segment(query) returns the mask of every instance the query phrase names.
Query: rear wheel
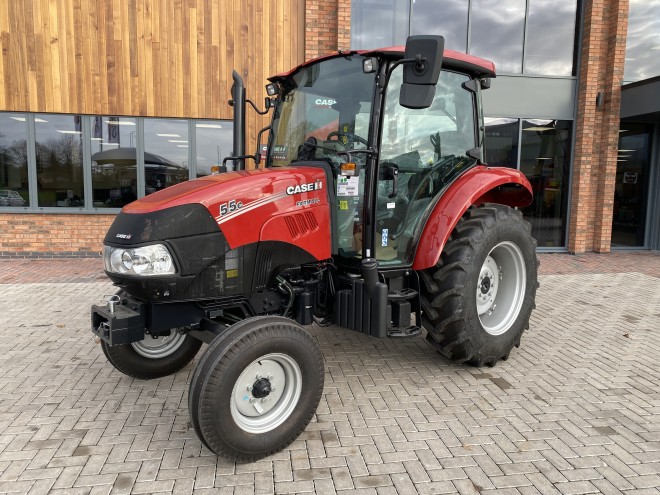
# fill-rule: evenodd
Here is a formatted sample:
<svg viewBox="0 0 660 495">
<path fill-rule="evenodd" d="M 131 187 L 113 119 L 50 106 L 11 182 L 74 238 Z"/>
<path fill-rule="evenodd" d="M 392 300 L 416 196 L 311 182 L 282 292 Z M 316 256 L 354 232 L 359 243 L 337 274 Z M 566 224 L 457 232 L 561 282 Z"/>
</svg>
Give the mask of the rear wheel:
<svg viewBox="0 0 660 495">
<path fill-rule="evenodd" d="M 110 346 L 104 341 L 101 342 L 102 349 L 108 360 L 116 369 L 129 376 L 141 379 L 154 379 L 172 374 L 180 370 L 193 360 L 202 343 L 202 342 L 173 328 L 169 336 L 160 336 L 156 338 L 147 334 L 142 341 L 124 345 Z"/>
<path fill-rule="evenodd" d="M 300 435 L 311 420 L 321 398 L 324 380 L 323 356 L 316 340 L 299 325 L 290 319 L 272 316 L 263 316 L 248 319 L 234 325 L 212 342 L 196 368 L 189 390 L 189 408 L 192 424 L 200 438 L 209 449 L 219 455 L 242 462 L 253 461 L 282 450 Z"/>
<path fill-rule="evenodd" d="M 479 366 L 486 364 L 492 366 L 500 359 L 507 359 L 512 348 L 519 346 L 522 334 L 529 326 L 530 315 L 535 306 L 534 302 L 537 286 L 537 273 L 536 242 L 532 237 L 529 223 L 524 221 L 520 212 L 506 206 L 494 204 L 470 209 L 458 223 L 444 249 L 437 266 L 421 272 L 423 323 L 428 332 L 427 337 L 443 355 L 453 360 Z"/>
</svg>

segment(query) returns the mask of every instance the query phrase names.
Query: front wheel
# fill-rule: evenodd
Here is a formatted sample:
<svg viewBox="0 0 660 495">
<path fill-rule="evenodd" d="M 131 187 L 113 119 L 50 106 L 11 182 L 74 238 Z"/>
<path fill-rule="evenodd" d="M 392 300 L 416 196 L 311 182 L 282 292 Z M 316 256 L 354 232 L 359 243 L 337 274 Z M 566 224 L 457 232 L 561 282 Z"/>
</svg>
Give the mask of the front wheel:
<svg viewBox="0 0 660 495">
<path fill-rule="evenodd" d="M 443 251 L 440 261 L 436 266 L 421 272 L 423 323 L 428 332 L 427 338 L 447 357 L 453 360 L 479 366 L 486 364 L 492 366 L 500 359 L 507 359 L 512 348 L 519 346 L 522 334 L 529 326 L 530 315 L 535 306 L 534 302 L 537 286 L 537 273 L 536 242 L 531 235 L 531 228 L 518 211 L 506 206 L 492 204 L 482 207 L 470 209 L 458 223 Z"/>
<path fill-rule="evenodd" d="M 143 340 L 129 344 L 114 346 L 109 346 L 105 341 L 101 341 L 102 349 L 108 360 L 117 370 L 131 377 L 142 379 L 154 379 L 172 374 L 180 370 L 193 360 L 201 346 L 202 342 L 190 336 L 180 332 L 176 329 L 172 329 L 169 336 L 160 336 L 155 338 L 147 334 Z"/>
<path fill-rule="evenodd" d="M 232 326 L 213 341 L 198 364 L 189 388 L 189 407 L 191 422 L 199 437 L 209 449 L 219 455 L 241 462 L 253 461 L 282 450 L 300 435 L 311 420 L 321 398 L 324 381 L 324 365 L 322 353 L 315 339 L 294 321 L 283 317 L 261 316 L 244 320 Z"/>
</svg>

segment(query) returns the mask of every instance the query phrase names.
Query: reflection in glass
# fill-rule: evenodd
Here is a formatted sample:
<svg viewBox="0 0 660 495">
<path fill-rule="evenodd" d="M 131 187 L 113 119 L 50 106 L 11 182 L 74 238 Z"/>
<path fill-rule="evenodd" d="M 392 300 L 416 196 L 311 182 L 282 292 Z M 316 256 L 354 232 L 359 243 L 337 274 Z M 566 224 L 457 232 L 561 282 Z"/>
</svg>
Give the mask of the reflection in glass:
<svg viewBox="0 0 660 495">
<path fill-rule="evenodd" d="M 196 154 L 195 158 L 197 166 L 197 177 L 218 173 L 218 169 L 222 164 L 222 159 L 231 154 L 233 147 L 233 123 L 225 121 L 195 121 L 196 143 Z M 252 153 L 252 150 L 246 150 L 247 153 Z"/>
<path fill-rule="evenodd" d="M 27 123 L 25 114 L 1 112 L 0 117 L 0 207 L 16 207 L 29 206 L 28 179 L 27 154 Z"/>
<path fill-rule="evenodd" d="M 473 106 L 473 95 L 461 87 L 469 77 L 453 72 L 441 71 L 431 107 L 420 110 L 407 109 L 399 104 L 399 96 L 404 72 L 400 65 L 393 72 L 388 85 L 383 117 L 381 143 L 380 170 L 397 169 L 397 192 L 393 193 L 393 181 L 385 173 L 381 173 L 376 201 L 376 258 L 384 264 L 411 262 L 416 249 L 415 230 L 423 219 L 433 201 L 454 178 L 474 164 L 474 159 L 466 156 L 466 151 L 476 146 Z"/>
<path fill-rule="evenodd" d="M 38 207 L 84 207 L 84 192 L 82 158 L 81 117 L 72 115 L 49 115 L 36 115 L 35 122 L 37 179 L 38 189 Z"/>
<path fill-rule="evenodd" d="M 624 74 L 624 81 L 629 82 L 637 81 L 660 75 L 660 0 L 630 0 Z"/>
<path fill-rule="evenodd" d="M 150 119 L 144 119 L 144 136 L 145 190 L 147 195 L 172 185 L 188 180 L 188 121 L 172 119 Z"/>
<path fill-rule="evenodd" d="M 523 213 L 532 226 L 532 234 L 537 239 L 539 247 L 561 247 L 565 245 L 565 230 L 568 193 L 568 183 L 570 175 L 570 157 L 572 126 L 572 121 L 548 120 L 523 120 L 523 126 L 521 148 L 521 171 L 525 173 L 533 188 L 533 201 L 531 205 L 523 209 Z"/>
<path fill-rule="evenodd" d="M 517 168 L 519 131 L 519 123 L 518 119 L 503 118 L 485 118 L 485 124 L 486 128 L 485 133 L 486 160 L 488 165 L 506 167 Z"/>
<path fill-rule="evenodd" d="M 437 0 L 414 0 L 412 10 L 411 34 L 433 34 L 442 35 L 445 39 L 445 48 L 463 52 L 467 52 L 468 0 L 445 0 L 441 2 Z"/>
<path fill-rule="evenodd" d="M 548 1 L 544 0 L 529 0 L 524 71 L 527 74 L 562 76 L 574 75 L 574 52 L 577 11 L 577 0 Z"/>
<path fill-rule="evenodd" d="M 648 177 L 650 168 L 652 125 L 636 124 L 621 122 L 617 162 L 617 168 L 613 208 L 612 231 L 612 246 L 643 247 L 645 242 L 646 210 L 648 189 Z"/>
<path fill-rule="evenodd" d="M 351 49 L 372 49 L 404 44 L 408 35 L 409 7 L 409 0 L 353 0 L 351 8 Z"/>
<path fill-rule="evenodd" d="M 104 116 L 91 117 L 91 133 L 92 186 L 93 208 L 120 208 L 137 198 L 136 119 Z"/>
<path fill-rule="evenodd" d="M 526 4 L 525 0 L 472 0 L 471 12 L 470 47 L 471 54 L 493 61 L 499 73 L 522 73 L 522 64 L 525 10 Z"/>
</svg>

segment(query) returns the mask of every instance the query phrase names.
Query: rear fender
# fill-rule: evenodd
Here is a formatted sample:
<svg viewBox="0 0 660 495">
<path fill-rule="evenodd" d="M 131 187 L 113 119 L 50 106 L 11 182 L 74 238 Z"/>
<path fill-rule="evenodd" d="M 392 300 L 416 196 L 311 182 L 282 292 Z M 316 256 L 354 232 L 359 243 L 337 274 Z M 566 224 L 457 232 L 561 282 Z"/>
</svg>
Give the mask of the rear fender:
<svg viewBox="0 0 660 495">
<path fill-rule="evenodd" d="M 451 184 L 436 204 L 422 230 L 412 267 L 416 270 L 425 269 L 436 265 L 449 236 L 464 213 L 472 206 L 479 206 L 485 203 L 497 203 L 515 207 L 529 206 L 533 198 L 531 186 L 524 174 L 518 170 L 506 168 L 492 168 L 484 166 L 477 166 L 468 171 Z"/>
</svg>

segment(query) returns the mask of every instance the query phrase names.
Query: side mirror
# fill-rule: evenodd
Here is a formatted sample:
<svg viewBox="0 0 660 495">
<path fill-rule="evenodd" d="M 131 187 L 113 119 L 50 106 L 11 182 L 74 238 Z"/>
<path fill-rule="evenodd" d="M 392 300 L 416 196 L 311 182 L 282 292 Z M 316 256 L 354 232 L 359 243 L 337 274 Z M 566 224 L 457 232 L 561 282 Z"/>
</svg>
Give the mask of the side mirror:
<svg viewBox="0 0 660 495">
<path fill-rule="evenodd" d="M 435 35 L 420 35 L 418 36 L 410 36 L 407 40 L 404 56 L 403 82 L 400 92 L 400 104 L 406 108 L 417 109 L 423 109 L 431 106 L 435 93 L 435 87 L 438 81 L 444 53 L 444 37 Z"/>
</svg>

